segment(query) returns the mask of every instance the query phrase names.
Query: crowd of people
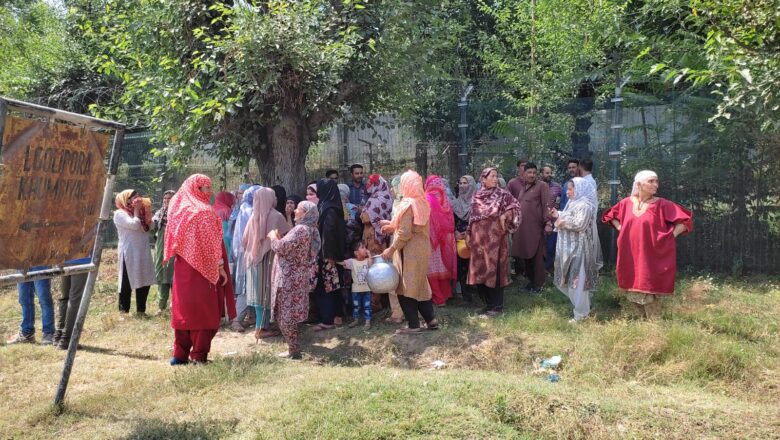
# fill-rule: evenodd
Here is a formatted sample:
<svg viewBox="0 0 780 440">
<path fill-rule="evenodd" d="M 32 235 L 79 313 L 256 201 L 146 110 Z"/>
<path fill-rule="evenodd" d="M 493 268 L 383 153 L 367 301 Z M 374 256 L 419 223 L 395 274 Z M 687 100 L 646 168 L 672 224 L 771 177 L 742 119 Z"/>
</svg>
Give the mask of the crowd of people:
<svg viewBox="0 0 780 440">
<path fill-rule="evenodd" d="M 554 169 L 523 160 L 517 162 L 517 176 L 506 183 L 496 168 L 485 168 L 478 178 L 462 176 L 453 192 L 445 178 L 433 174 L 424 179 L 412 169 L 389 180 L 378 174 L 364 175 L 363 165 L 352 165 L 348 182 L 339 184 L 336 170 L 300 189 L 243 184 L 234 192 L 213 192 L 210 178 L 198 173 L 187 178 L 178 190 L 164 193 L 161 208 L 152 216 L 150 201 L 131 189 L 117 194 L 114 220 L 118 233 L 118 311 L 129 314 L 133 290 L 138 314 L 145 314 L 150 285 L 157 284 L 159 310 L 165 312 L 171 297 L 170 314 L 174 337 L 172 365 L 206 362 L 212 341 L 222 322 L 238 333 L 253 328 L 256 340 L 282 336 L 289 346 L 284 356 L 300 359 L 299 326 L 307 322 L 315 332 L 329 331 L 343 325 L 371 327 L 379 311 L 389 309 L 385 321 L 403 325 L 395 331 L 399 336 L 439 329 L 436 310 L 449 304 L 471 305 L 481 298 L 484 317 L 498 316 L 505 310 L 504 287 L 525 278 L 527 294 L 539 294 L 550 276 L 553 285 L 571 300 L 573 324 L 591 315 L 591 300 L 603 262 L 597 226 L 598 220 L 618 230 L 617 282 L 643 318 L 659 317 L 661 296 L 673 294 L 676 267 L 675 238 L 693 230 L 691 212 L 657 195 L 658 177 L 652 170 L 637 173 L 631 194 L 598 217 L 598 186 L 591 174 L 593 161 L 571 159 L 566 166 L 567 180 L 562 185 L 553 181 Z M 61 319 L 54 329 L 51 296 L 43 282 L 19 284 L 19 295 L 23 318 L 19 334 L 11 342 L 34 342 L 33 291 L 38 294 L 43 312 L 44 342 L 67 348 L 74 306 L 80 299 L 83 282 L 80 278 L 63 287 Z M 366 278 L 373 259 L 378 256 L 392 263 L 399 275 L 398 287 L 388 294 L 372 293 Z M 155 246 L 150 251 L 150 233 Z"/>
</svg>

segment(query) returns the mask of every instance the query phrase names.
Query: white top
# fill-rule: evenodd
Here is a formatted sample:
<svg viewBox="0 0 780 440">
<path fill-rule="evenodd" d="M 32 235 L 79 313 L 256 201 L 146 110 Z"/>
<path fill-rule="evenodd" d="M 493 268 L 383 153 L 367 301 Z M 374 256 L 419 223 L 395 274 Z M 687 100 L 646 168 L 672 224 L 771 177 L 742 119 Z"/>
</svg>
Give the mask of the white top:
<svg viewBox="0 0 780 440">
<path fill-rule="evenodd" d="M 352 284 L 352 292 L 360 293 L 369 292 L 371 291 L 367 281 L 367 277 L 370 264 L 370 259 L 366 259 L 362 261 L 354 259 L 349 259 L 344 262 L 345 267 L 351 270 L 353 283 Z"/>
<path fill-rule="evenodd" d="M 125 262 L 127 266 L 127 272 L 132 290 L 142 287 L 149 286 L 156 283 L 155 271 L 152 258 L 149 233 L 143 230 L 141 219 L 130 216 L 125 210 L 115 210 L 113 219 L 119 236 L 117 251 L 118 265 L 118 290 L 121 290 L 122 276 Z"/>
</svg>

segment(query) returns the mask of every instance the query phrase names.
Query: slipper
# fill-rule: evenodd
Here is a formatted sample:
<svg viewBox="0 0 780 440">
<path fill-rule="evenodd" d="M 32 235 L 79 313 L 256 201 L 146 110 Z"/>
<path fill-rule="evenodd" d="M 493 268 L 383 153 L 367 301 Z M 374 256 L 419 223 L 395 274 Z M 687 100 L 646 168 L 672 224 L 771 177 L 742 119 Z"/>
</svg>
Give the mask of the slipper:
<svg viewBox="0 0 780 440">
<path fill-rule="evenodd" d="M 319 332 L 321 331 L 334 329 L 337 327 L 334 325 L 328 325 L 320 323 L 321 324 L 318 324 L 313 328 L 315 332 Z"/>
<path fill-rule="evenodd" d="M 385 321 L 383 322 L 395 324 L 400 324 L 404 321 L 403 318 L 395 318 L 389 317 L 383 320 Z"/>
<path fill-rule="evenodd" d="M 395 331 L 396 336 L 397 335 L 414 334 L 420 334 L 422 330 L 420 328 L 416 328 L 414 329 L 406 327 L 407 328 L 402 328 Z"/>
<path fill-rule="evenodd" d="M 427 323 L 427 329 L 430 330 L 438 330 L 439 328 L 439 324 L 437 319 L 433 319 L 431 322 Z"/>
</svg>

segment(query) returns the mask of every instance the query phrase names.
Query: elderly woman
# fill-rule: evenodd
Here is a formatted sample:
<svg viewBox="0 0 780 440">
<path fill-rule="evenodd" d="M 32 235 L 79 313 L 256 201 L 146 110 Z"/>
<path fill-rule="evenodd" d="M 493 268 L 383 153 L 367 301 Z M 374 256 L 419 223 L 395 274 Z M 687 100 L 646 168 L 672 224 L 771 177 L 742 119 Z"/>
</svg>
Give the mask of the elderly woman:
<svg viewBox="0 0 780 440">
<path fill-rule="evenodd" d="M 626 291 L 626 296 L 629 301 L 635 304 L 642 317 L 649 318 L 660 318 L 660 297 L 673 295 L 676 272 L 676 238 L 693 230 L 692 215 L 690 211 L 668 200 L 655 196 L 659 186 L 658 176 L 654 171 L 644 170 L 635 175 L 631 196 L 623 199 L 603 214 L 602 221 L 618 230 L 616 271 L 618 286 Z"/>
<path fill-rule="evenodd" d="M 469 175 L 464 175 L 459 179 L 458 190 L 458 196 L 452 203 L 454 218 L 456 240 L 465 242 L 470 217 L 472 201 L 473 197 L 477 190 L 477 185 L 475 179 Z M 469 262 L 469 258 L 463 258 L 459 253 L 457 260 L 457 278 L 463 298 L 467 303 L 473 303 L 473 287 L 467 284 Z"/>
<path fill-rule="evenodd" d="M 387 260 L 391 258 L 401 277 L 396 293 L 409 327 L 397 330 L 396 334 L 415 334 L 421 331 L 418 313 L 422 315 L 429 329 L 438 329 L 438 323 L 434 315 L 431 289 L 427 279 L 428 265 L 431 253 L 431 245 L 429 237 L 429 223 L 431 216 L 431 209 L 423 189 L 422 179 L 418 173 L 409 170 L 400 177 L 399 190 L 403 197 L 392 222 L 382 221 L 382 233 L 394 233 L 392 244 L 381 256 Z"/>
<path fill-rule="evenodd" d="M 155 238 L 154 259 L 156 280 L 158 287 L 158 307 L 161 312 L 167 309 L 168 301 L 173 280 L 173 260 L 163 265 L 164 249 L 164 237 L 167 224 L 167 215 L 170 200 L 176 192 L 168 189 L 163 196 L 162 207 L 156 212 L 152 219 L 153 223 L 152 232 Z"/>
<path fill-rule="evenodd" d="M 174 347 L 171 365 L 179 365 L 191 362 L 206 363 L 213 337 L 217 334 L 221 318 L 225 313 L 230 318 L 235 317 L 235 306 L 227 263 L 227 255 L 222 236 L 222 226 L 219 218 L 208 203 L 212 192 L 211 181 L 206 175 L 196 174 L 187 178 L 171 200 L 168 215 L 168 226 L 165 232 L 164 262 L 170 261 L 175 255 L 171 325 L 174 330 Z"/>
<path fill-rule="evenodd" d="M 254 196 L 256 191 L 261 188 L 259 185 L 253 185 L 244 191 L 243 198 L 233 232 L 232 247 L 232 251 L 235 268 L 235 272 L 234 276 L 237 316 L 235 320 L 231 322 L 230 329 L 234 331 L 241 332 L 245 331 L 242 323 L 249 312 L 246 301 L 246 275 L 247 269 L 245 253 L 243 242 L 244 231 L 252 215 L 253 211 Z"/>
<path fill-rule="evenodd" d="M 452 294 L 452 283 L 457 277 L 457 260 L 455 244 L 455 230 L 453 210 L 448 197 L 446 184 L 440 176 L 430 175 L 426 180 L 425 187 L 426 197 L 430 207 L 430 232 L 431 254 L 429 261 L 427 277 L 432 291 L 432 300 L 435 306 L 444 306 Z"/>
<path fill-rule="evenodd" d="M 577 322 L 587 317 L 590 312 L 591 293 L 595 288 L 599 270 L 603 264 L 596 226 L 597 207 L 593 202 L 594 186 L 582 178 L 576 177 L 568 182 L 566 190 L 568 202 L 563 211 L 551 209 L 549 214 L 555 221 L 555 225 L 558 231 L 554 268 L 554 285 L 568 296 L 574 307 L 574 318 L 571 322 Z"/>
<path fill-rule="evenodd" d="M 150 286 L 156 282 L 154 267 L 149 245 L 149 237 L 148 232 L 150 225 L 143 214 L 143 204 L 136 191 L 128 189 L 119 193 L 116 197 L 115 202 L 117 209 L 114 214 L 113 218 L 118 234 L 118 246 L 117 250 L 119 265 L 118 271 L 119 311 L 123 313 L 129 313 L 131 302 L 132 290 L 136 291 L 136 310 L 139 315 L 145 315 L 147 298 Z"/>
<path fill-rule="evenodd" d="M 271 286 L 271 276 L 274 253 L 271 249 L 271 241 L 268 237 L 269 232 L 275 230 L 282 236 L 290 230 L 282 214 L 277 211 L 277 195 L 274 190 L 267 188 L 256 189 L 253 199 L 253 213 L 245 229 L 242 244 L 245 250 L 246 272 L 246 293 L 248 306 L 254 307 L 256 314 L 255 339 L 260 339 L 279 335 L 279 333 L 271 330 L 270 325 L 274 303 Z"/>
<path fill-rule="evenodd" d="M 319 231 L 321 239 L 321 246 L 319 260 L 318 280 L 314 294 L 321 320 L 320 324 L 315 327 L 315 332 L 334 328 L 344 314 L 344 298 L 342 297 L 340 276 L 336 263 L 344 260 L 346 249 L 346 227 L 343 206 L 338 188 L 337 183 L 330 179 L 321 179 L 317 184 L 317 192 L 319 196 Z"/>
<path fill-rule="evenodd" d="M 294 359 L 301 359 L 297 325 L 306 319 L 308 312 L 308 294 L 313 288 L 321 239 L 317 228 L 319 213 L 315 204 L 305 201 L 299 203 L 295 211 L 296 226 L 282 238 L 277 230 L 271 230 L 268 235 L 271 240 L 271 250 L 276 253 L 273 270 L 272 292 L 275 299 L 275 316 L 282 333 L 288 344 L 288 352 L 280 355 Z"/>
<path fill-rule="evenodd" d="M 469 223 L 466 237 L 470 248 L 470 257 L 468 284 L 477 286 L 478 292 L 486 304 L 484 311 L 488 316 L 495 316 L 503 313 L 504 299 L 503 288 L 509 284 L 508 267 L 508 235 L 516 231 L 521 223 L 520 206 L 515 198 L 507 191 L 498 187 L 498 173 L 496 168 L 486 168 L 481 174 L 480 179 L 481 187 L 473 197 Z"/>
</svg>

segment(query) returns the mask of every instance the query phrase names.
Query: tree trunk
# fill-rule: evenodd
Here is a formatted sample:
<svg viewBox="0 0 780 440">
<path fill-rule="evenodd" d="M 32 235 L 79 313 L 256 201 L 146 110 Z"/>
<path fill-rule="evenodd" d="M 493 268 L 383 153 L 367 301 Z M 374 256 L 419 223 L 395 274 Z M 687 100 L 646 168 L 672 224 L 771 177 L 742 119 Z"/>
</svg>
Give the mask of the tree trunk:
<svg viewBox="0 0 780 440">
<path fill-rule="evenodd" d="M 592 154 L 589 148 L 590 136 L 588 131 L 592 123 L 590 111 L 594 108 L 595 102 L 595 90 L 593 85 L 590 81 L 586 81 L 580 84 L 577 97 L 575 98 L 572 113 L 575 119 L 574 130 L 571 135 L 573 155 L 575 158 L 582 159 L 590 158 Z"/>
<path fill-rule="evenodd" d="M 311 140 L 309 136 L 310 131 L 303 117 L 293 113 L 284 113 L 277 119 L 266 126 L 267 139 L 263 140 L 260 146 L 255 149 L 254 155 L 257 162 L 262 184 L 266 186 L 281 185 L 286 189 L 288 195 L 293 194 L 305 197 L 306 177 L 305 163 Z"/>
</svg>

